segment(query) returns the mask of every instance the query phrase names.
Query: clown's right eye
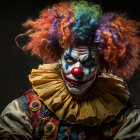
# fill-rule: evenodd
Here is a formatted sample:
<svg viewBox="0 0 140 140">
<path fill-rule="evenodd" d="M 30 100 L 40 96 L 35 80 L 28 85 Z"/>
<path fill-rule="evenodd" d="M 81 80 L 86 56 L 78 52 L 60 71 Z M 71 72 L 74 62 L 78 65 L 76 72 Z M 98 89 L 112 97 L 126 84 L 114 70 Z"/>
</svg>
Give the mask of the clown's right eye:
<svg viewBox="0 0 140 140">
<path fill-rule="evenodd" d="M 69 64 L 73 64 L 74 63 L 74 59 L 69 56 L 68 57 L 66 54 L 65 59 Z"/>
</svg>

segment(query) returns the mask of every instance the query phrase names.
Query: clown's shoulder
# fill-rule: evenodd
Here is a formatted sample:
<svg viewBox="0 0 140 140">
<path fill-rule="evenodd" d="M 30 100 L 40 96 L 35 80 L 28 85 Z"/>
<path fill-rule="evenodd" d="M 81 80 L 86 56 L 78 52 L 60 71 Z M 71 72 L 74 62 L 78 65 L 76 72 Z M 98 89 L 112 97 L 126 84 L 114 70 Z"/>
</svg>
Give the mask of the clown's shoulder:
<svg viewBox="0 0 140 140">
<path fill-rule="evenodd" d="M 40 100 L 36 92 L 32 89 L 28 91 L 24 94 L 24 95 L 13 101 L 5 108 L 0 117 L 0 138 L 3 139 L 24 139 L 28 140 L 35 139 L 41 139 L 54 140 L 56 139 L 61 140 L 65 139 L 78 140 L 86 139 L 109 140 L 113 139 L 114 140 L 123 140 L 127 139 L 136 140 L 140 139 L 140 109 L 136 107 L 133 103 L 129 101 L 126 107 L 120 111 L 116 118 L 111 121 L 107 123 L 102 123 L 101 125 L 89 126 L 82 124 L 71 124 L 65 121 L 59 120 L 55 114 L 51 112 L 47 106 Z"/>
</svg>

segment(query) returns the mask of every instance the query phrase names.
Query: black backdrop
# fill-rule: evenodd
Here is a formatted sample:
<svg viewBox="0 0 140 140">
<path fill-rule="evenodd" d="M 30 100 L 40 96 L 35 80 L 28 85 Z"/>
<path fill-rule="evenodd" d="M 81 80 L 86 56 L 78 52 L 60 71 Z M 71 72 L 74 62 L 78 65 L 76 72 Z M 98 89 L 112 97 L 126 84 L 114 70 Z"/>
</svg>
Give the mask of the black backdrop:
<svg viewBox="0 0 140 140">
<path fill-rule="evenodd" d="M 30 54 L 26 54 L 16 46 L 15 39 L 16 35 L 17 35 L 24 32 L 24 30 L 21 25 L 22 23 L 26 21 L 26 19 L 30 17 L 33 18 L 37 18 L 39 14 L 39 11 L 44 8 L 49 4 L 49 5 L 59 1 L 35 0 L 27 0 L 29 1 L 22 0 L 16 1 L 5 0 L 0 2 L 0 112 L 3 110 L 6 105 L 14 99 L 20 96 L 31 87 L 31 85 L 28 80 L 28 73 L 29 75 L 32 68 L 37 68 L 37 67 L 41 61 L 34 57 L 31 57 Z M 127 13 L 129 18 L 139 21 L 140 21 L 140 7 L 139 0 L 133 0 L 129 1 L 125 0 L 114 0 L 110 1 L 104 0 L 96 0 L 94 1 L 98 3 L 102 6 L 104 12 L 105 11 L 111 12 L 109 11 L 118 12 L 125 12 Z M 131 97 L 139 107 L 140 105 L 140 71 L 136 71 L 132 79 L 128 82 L 128 86 L 132 95 Z M 90 1 L 92 0 L 87 0 Z"/>
</svg>

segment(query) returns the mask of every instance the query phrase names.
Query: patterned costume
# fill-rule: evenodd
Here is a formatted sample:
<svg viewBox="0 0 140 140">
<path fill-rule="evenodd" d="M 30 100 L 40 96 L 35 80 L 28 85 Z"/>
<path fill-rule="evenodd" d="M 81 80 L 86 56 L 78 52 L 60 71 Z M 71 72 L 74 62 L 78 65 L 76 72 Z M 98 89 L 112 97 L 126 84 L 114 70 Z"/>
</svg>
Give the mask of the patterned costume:
<svg viewBox="0 0 140 140">
<path fill-rule="evenodd" d="M 140 39 L 137 35 L 139 23 L 135 21 L 126 19 L 123 16 L 112 13 L 102 15 L 102 12 L 99 5 L 88 4 L 85 0 L 78 2 L 63 2 L 42 11 L 40 18 L 34 21 L 28 20 L 23 26 L 30 27 L 25 34 L 30 37 L 30 42 L 22 48 L 25 50 L 31 50 L 33 55 L 37 55 L 43 60 L 44 64 L 39 65 L 38 69 L 33 69 L 29 77 L 29 79 L 33 87 L 22 96 L 12 102 L 5 108 L 0 117 L 0 138 L 5 139 L 46 140 L 44 139 L 51 140 L 85 140 L 83 139 L 92 140 L 136 140 L 140 139 L 140 111 L 129 99 L 130 94 L 124 80 L 129 79 L 133 74 L 139 63 L 138 55 Z"/>
</svg>

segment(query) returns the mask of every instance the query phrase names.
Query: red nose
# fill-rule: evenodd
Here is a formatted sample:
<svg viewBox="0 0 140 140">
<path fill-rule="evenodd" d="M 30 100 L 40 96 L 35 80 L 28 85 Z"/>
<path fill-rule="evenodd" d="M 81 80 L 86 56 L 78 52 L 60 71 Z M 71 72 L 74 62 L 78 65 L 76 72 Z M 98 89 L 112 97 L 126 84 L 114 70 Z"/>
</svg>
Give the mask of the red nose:
<svg viewBox="0 0 140 140">
<path fill-rule="evenodd" d="M 74 67 L 71 71 L 72 74 L 76 77 L 82 76 L 83 72 L 83 70 L 82 69 L 78 67 Z"/>
</svg>

